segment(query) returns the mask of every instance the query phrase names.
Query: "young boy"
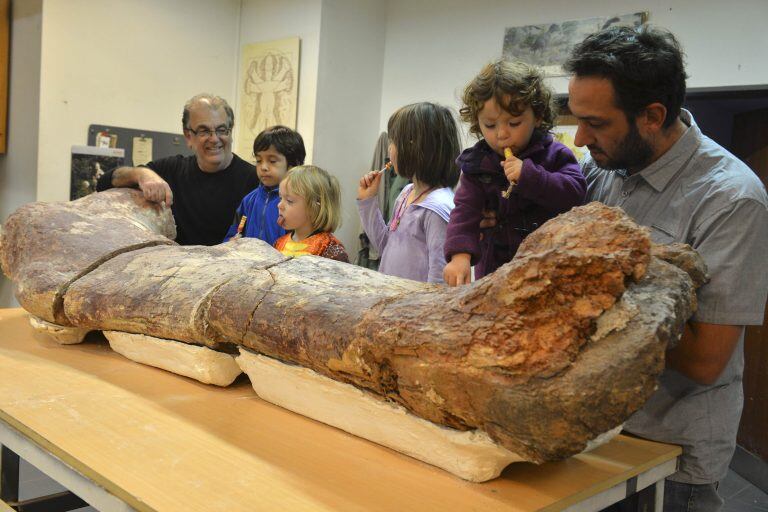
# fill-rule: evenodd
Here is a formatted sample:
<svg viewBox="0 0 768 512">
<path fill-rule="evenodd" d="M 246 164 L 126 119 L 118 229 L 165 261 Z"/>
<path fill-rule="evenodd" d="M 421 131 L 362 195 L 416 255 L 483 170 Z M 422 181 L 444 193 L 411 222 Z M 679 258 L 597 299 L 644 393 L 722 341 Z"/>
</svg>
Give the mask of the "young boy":
<svg viewBox="0 0 768 512">
<path fill-rule="evenodd" d="M 234 237 L 254 237 L 265 241 L 271 245 L 287 232 L 277 224 L 279 196 L 278 186 L 291 167 L 303 164 L 306 152 L 301 134 L 284 126 L 276 125 L 261 132 L 254 141 L 253 152 L 256 159 L 256 171 L 261 184 L 254 190 L 244 197 L 236 212 L 235 218 L 224 239 L 225 242 Z"/>
</svg>

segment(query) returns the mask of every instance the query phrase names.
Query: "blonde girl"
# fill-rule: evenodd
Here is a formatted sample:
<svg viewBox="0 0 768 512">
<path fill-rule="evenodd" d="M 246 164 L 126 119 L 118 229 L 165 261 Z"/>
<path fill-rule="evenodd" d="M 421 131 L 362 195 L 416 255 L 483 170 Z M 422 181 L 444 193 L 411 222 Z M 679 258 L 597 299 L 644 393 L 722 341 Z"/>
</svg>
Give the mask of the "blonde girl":
<svg viewBox="0 0 768 512">
<path fill-rule="evenodd" d="M 348 262 L 348 256 L 343 245 L 332 233 L 339 227 L 341 218 L 340 197 L 340 187 L 337 179 L 321 168 L 310 165 L 293 167 L 279 184 L 278 224 L 288 232 L 275 242 L 274 247 L 284 254 L 290 256 L 316 255 L 339 261 Z"/>
</svg>

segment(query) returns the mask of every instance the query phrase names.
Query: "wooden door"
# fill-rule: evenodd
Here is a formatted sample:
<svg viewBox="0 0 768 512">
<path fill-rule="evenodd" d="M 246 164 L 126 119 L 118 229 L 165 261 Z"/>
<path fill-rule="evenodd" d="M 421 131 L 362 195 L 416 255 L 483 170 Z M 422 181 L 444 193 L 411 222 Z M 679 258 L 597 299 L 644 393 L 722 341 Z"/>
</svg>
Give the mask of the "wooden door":
<svg viewBox="0 0 768 512">
<path fill-rule="evenodd" d="M 764 315 L 763 326 L 747 326 L 745 337 L 745 361 L 744 384 L 745 402 L 738 437 L 738 443 L 742 448 L 768 462 L 768 326 Z M 764 185 L 768 189 L 768 108 L 741 113 L 734 116 L 733 139 L 732 147 L 734 154 L 749 165 L 760 178 Z M 763 265 L 768 264 L 768 255 L 765 255 Z"/>
</svg>

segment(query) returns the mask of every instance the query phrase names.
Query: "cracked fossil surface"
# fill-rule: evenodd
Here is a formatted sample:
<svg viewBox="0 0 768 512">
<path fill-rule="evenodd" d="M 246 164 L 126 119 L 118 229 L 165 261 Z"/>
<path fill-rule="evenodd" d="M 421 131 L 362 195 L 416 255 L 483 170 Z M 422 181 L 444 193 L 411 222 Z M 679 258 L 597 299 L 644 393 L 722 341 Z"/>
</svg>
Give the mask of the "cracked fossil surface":
<svg viewBox="0 0 768 512">
<path fill-rule="evenodd" d="M 621 424 L 648 399 L 663 368 L 665 347 L 677 339 L 695 307 L 695 289 L 707 276 L 699 256 L 683 245 L 653 249 L 646 229 L 635 224 L 621 210 L 594 203 L 573 210 L 550 221 L 526 238 L 514 260 L 489 276 L 470 285 L 453 288 L 395 278 L 355 266 L 313 256 L 288 258 L 257 239 L 241 239 L 212 247 L 175 245 L 175 229 L 170 210 L 147 203 L 136 190 L 115 189 L 66 203 L 32 203 L 17 210 L 3 225 L 0 253 L 3 271 L 14 282 L 17 299 L 28 312 L 56 326 L 143 334 L 235 354 L 240 346 L 285 363 L 299 365 L 400 406 L 426 420 L 459 430 L 482 430 L 500 445 L 534 463 L 560 459 L 582 451 L 589 441 Z"/>
</svg>

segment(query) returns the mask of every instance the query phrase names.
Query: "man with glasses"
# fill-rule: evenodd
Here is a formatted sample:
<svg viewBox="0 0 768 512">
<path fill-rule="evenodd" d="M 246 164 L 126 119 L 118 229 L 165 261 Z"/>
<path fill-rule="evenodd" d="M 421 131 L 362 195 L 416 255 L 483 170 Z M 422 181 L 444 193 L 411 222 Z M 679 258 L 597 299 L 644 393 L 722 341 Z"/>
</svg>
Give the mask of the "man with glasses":
<svg viewBox="0 0 768 512">
<path fill-rule="evenodd" d="M 188 147 L 194 151 L 194 156 L 179 155 L 156 160 L 140 167 L 121 167 L 106 173 L 100 178 L 97 187 L 99 191 L 114 187 L 139 187 L 147 200 L 171 206 L 177 228 L 177 242 L 183 245 L 215 245 L 222 241 L 238 206 L 244 196 L 259 184 L 255 167 L 232 153 L 232 130 L 234 122 L 233 110 L 224 99 L 208 94 L 198 94 L 185 103 L 182 119 L 183 131 Z"/>
</svg>

